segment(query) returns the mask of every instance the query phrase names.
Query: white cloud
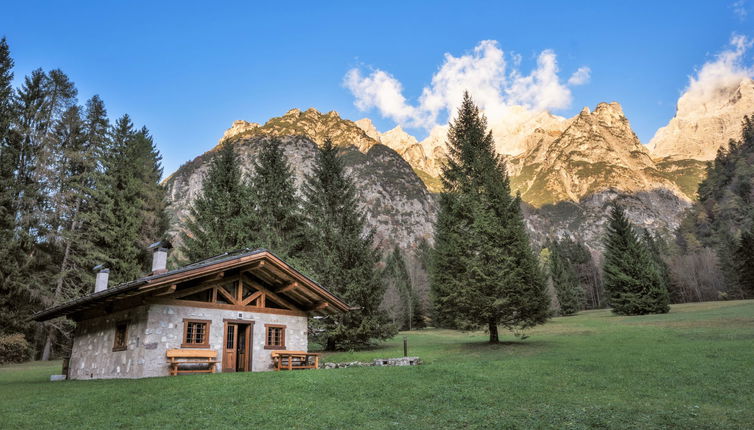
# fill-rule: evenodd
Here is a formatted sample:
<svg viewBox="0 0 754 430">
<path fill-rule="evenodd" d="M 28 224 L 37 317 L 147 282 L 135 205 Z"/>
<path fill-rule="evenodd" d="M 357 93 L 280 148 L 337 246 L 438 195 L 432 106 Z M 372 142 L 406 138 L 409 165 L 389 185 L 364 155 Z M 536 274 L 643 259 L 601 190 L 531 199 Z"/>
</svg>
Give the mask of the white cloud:
<svg viewBox="0 0 754 430">
<path fill-rule="evenodd" d="M 731 7 L 734 13 L 740 20 L 744 20 L 747 16 L 748 13 L 745 0 L 737 0 L 731 4 Z"/>
<path fill-rule="evenodd" d="M 687 115 L 694 111 L 708 109 L 707 104 L 720 100 L 721 91 L 737 87 L 742 80 L 754 76 L 754 66 L 748 66 L 744 64 L 744 56 L 752 45 L 752 41 L 741 35 L 734 35 L 730 41 L 730 47 L 717 54 L 714 60 L 703 64 L 695 76 L 690 77 L 688 86 L 678 102 L 678 115 Z"/>
<path fill-rule="evenodd" d="M 591 68 L 583 66 L 581 67 L 569 77 L 568 82 L 569 85 L 576 86 L 585 84 L 589 82 L 591 77 Z"/>
<path fill-rule="evenodd" d="M 468 91 L 487 116 L 493 120 L 510 111 L 511 107 L 519 105 L 533 111 L 543 111 L 568 107 L 572 98 L 570 87 L 588 82 L 590 71 L 587 67 L 580 67 L 566 83 L 561 82 L 555 53 L 551 50 L 542 51 L 537 58 L 537 65 L 528 75 L 519 70 L 523 58 L 518 54 L 505 54 L 496 41 L 488 40 L 479 43 L 470 53 L 456 57 L 446 52 L 442 67 L 432 76 L 430 85 L 423 88 L 417 103 L 409 104 L 404 96 L 401 83 L 387 72 L 376 69 L 364 77 L 358 68 L 349 70 L 344 79 L 344 86 L 354 94 L 356 107 L 363 111 L 376 108 L 382 116 L 392 119 L 403 126 L 431 128 L 446 121 L 448 115 L 453 115 L 460 104 L 464 91 Z"/>
</svg>

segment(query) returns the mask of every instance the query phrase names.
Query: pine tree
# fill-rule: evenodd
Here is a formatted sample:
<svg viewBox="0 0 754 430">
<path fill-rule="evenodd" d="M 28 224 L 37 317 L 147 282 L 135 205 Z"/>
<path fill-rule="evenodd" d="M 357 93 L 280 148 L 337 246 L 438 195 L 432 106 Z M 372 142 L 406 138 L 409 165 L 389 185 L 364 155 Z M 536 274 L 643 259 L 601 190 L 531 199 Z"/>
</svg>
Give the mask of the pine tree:
<svg viewBox="0 0 754 430">
<path fill-rule="evenodd" d="M 316 161 L 312 174 L 308 176 L 304 187 L 305 207 L 311 244 L 307 259 L 317 281 L 356 309 L 344 314 L 315 320 L 312 328 L 319 333 L 315 338 L 328 350 L 357 348 L 369 345 L 375 341 L 391 338 L 396 332 L 395 327 L 388 323 L 386 315 L 380 308 L 384 287 L 378 278 L 376 265 L 379 257 L 373 245 L 373 232 L 366 233 L 366 222 L 364 212 L 359 208 L 356 191 L 352 180 L 346 175 L 343 163 L 331 141 L 327 140 L 317 153 Z"/>
<path fill-rule="evenodd" d="M 223 143 L 212 159 L 207 175 L 204 180 L 201 194 L 194 202 L 191 212 L 191 216 L 186 226 L 186 231 L 182 233 L 183 245 L 182 252 L 185 263 L 199 260 L 246 246 L 248 239 L 245 230 L 249 224 L 248 213 L 251 209 L 248 187 L 243 183 L 240 163 L 231 143 Z"/>
<path fill-rule="evenodd" d="M 144 273 L 149 261 L 147 247 L 150 243 L 163 238 L 167 224 L 164 189 L 159 182 L 162 171 L 160 164 L 160 155 L 146 129 L 136 130 L 127 114 L 117 120 L 111 131 L 108 147 L 102 155 L 102 171 L 97 175 L 96 196 L 97 213 L 92 217 L 93 241 L 106 265 L 111 269 L 111 278 L 115 283 L 128 281 L 139 277 Z"/>
<path fill-rule="evenodd" d="M 536 258 L 530 247 L 520 208 L 520 199 L 511 197 L 510 186 L 504 161 L 495 151 L 491 132 L 487 131 L 486 120 L 467 93 L 457 115 L 448 132 L 448 159 L 441 176 L 444 189 L 439 201 L 440 209 L 436 226 L 436 240 L 432 283 L 437 317 L 440 324 L 458 327 L 488 327 L 491 342 L 498 342 L 498 325 L 517 332 L 546 321 L 548 313 L 548 301 L 545 283 Z"/>
<path fill-rule="evenodd" d="M 669 311 L 669 297 L 667 287 L 647 245 L 640 239 L 620 206 L 616 204 L 611 211 L 605 242 L 605 257 L 603 269 L 605 280 L 605 289 L 609 297 L 609 302 L 615 313 L 623 315 L 635 315 L 655 313 L 665 313 Z"/>
<path fill-rule="evenodd" d="M 737 275 L 737 282 L 741 289 L 744 296 L 749 297 L 754 296 L 754 222 L 751 229 L 742 233 L 741 238 L 735 251 L 735 261 L 737 261 L 736 273 Z"/>
<path fill-rule="evenodd" d="M 584 291 L 578 281 L 576 272 L 573 264 L 569 259 L 563 246 L 557 241 L 552 241 L 548 247 L 551 252 L 548 267 L 560 308 L 560 315 L 572 315 L 583 309 L 584 295 Z"/>
<path fill-rule="evenodd" d="M 292 171 L 287 161 L 279 140 L 274 138 L 260 142 L 261 148 L 253 165 L 253 173 L 250 179 L 251 200 L 254 205 L 253 222 L 249 223 L 252 236 L 249 241 L 251 246 L 267 248 L 278 255 L 292 261 L 297 261 L 306 247 L 306 232 L 301 208 L 302 202 L 297 195 Z"/>
<path fill-rule="evenodd" d="M 405 260 L 399 247 L 395 246 L 393 250 L 388 256 L 386 260 L 385 266 L 382 271 L 381 278 L 385 284 L 386 289 L 396 289 L 402 300 L 401 312 L 403 317 L 400 326 L 401 329 L 413 330 L 417 320 L 417 316 L 421 313 L 418 296 L 412 285 Z"/>
</svg>

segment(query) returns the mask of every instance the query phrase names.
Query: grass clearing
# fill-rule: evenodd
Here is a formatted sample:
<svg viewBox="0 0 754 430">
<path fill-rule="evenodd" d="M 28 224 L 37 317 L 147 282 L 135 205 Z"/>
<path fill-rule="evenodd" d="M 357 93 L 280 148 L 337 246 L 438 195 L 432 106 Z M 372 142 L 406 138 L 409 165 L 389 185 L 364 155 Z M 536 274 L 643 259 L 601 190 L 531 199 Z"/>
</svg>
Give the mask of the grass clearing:
<svg viewBox="0 0 754 430">
<path fill-rule="evenodd" d="M 347 361 L 402 356 L 402 336 L 409 336 L 409 355 L 420 355 L 426 365 L 406 368 L 357 368 L 295 372 L 198 375 L 132 380 L 115 380 L 48 382 L 49 375 L 60 371 L 60 362 L 0 366 L 0 428 L 188 428 L 378 428 L 555 428 L 559 429 L 598 428 L 642 429 L 651 428 L 750 428 L 754 420 L 754 300 L 675 305 L 669 314 L 631 317 L 614 316 L 608 311 L 588 311 L 572 317 L 557 318 L 529 332 L 530 338 L 521 342 L 506 334 L 506 343 L 487 345 L 485 333 L 429 330 L 404 333 L 374 350 L 328 354 L 324 361 Z"/>
</svg>

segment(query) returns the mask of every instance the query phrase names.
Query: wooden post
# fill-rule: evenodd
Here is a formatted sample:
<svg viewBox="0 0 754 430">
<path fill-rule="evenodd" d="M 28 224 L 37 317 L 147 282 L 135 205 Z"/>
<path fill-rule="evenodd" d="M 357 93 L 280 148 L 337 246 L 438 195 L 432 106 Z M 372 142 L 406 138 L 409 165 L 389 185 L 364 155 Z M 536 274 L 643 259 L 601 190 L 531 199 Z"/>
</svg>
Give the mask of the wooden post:
<svg viewBox="0 0 754 430">
<path fill-rule="evenodd" d="M 403 343 L 404 357 L 406 357 L 408 356 L 407 349 L 407 336 L 404 336 L 403 339 Z"/>
</svg>

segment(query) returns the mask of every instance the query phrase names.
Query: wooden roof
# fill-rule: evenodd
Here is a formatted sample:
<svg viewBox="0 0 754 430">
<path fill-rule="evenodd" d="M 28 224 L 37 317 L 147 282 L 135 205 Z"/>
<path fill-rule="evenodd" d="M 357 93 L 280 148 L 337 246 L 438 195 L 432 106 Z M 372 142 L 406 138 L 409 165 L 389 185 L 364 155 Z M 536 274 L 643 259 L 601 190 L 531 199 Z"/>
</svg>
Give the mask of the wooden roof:
<svg viewBox="0 0 754 430">
<path fill-rule="evenodd" d="M 163 273 L 147 276 L 112 287 L 71 301 L 35 314 L 32 318 L 37 321 L 44 321 L 58 317 L 104 307 L 124 300 L 140 296 L 144 299 L 174 293 L 179 285 L 206 283 L 222 279 L 225 273 L 233 273 L 275 298 L 277 302 L 285 302 L 290 307 L 294 306 L 305 315 L 323 315 L 349 311 L 351 307 L 319 284 L 301 273 L 270 252 L 264 249 L 250 250 L 246 249 L 220 255 Z"/>
</svg>

